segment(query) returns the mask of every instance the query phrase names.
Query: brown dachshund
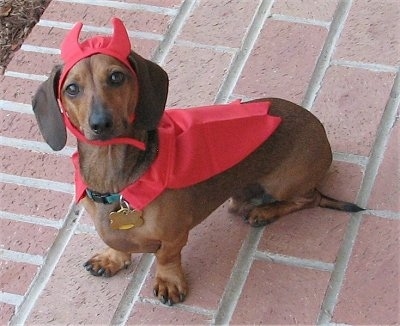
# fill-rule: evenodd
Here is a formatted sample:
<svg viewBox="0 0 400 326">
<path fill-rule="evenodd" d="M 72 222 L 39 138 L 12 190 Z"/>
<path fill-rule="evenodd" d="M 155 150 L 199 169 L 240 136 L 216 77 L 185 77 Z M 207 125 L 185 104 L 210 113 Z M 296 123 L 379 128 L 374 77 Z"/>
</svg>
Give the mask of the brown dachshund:
<svg viewBox="0 0 400 326">
<path fill-rule="evenodd" d="M 308 110 L 282 99 L 268 98 L 255 101 L 271 101 L 270 114 L 282 118 L 282 122 L 276 132 L 256 150 L 245 159 L 233 167 L 203 182 L 181 189 L 168 189 L 142 210 L 143 225 L 124 230 L 111 228 L 109 217 L 111 213 L 120 209 L 120 203 L 103 204 L 86 197 L 80 201 L 92 217 L 97 231 L 109 248 L 91 258 L 84 266 L 94 275 L 112 276 L 131 263 L 131 253 L 152 253 L 156 255 L 157 266 L 154 293 L 162 302 L 170 305 L 183 301 L 188 292 L 188 288 L 181 265 L 181 251 L 188 239 L 188 232 L 228 199 L 231 211 L 243 217 L 251 226 L 263 226 L 284 215 L 306 208 L 318 206 L 353 212 L 361 210 L 357 205 L 325 197 L 316 188 L 324 178 L 331 164 L 332 154 L 323 126 Z M 47 143 L 57 151 L 66 145 L 66 129 L 57 99 L 61 99 L 72 123 L 90 140 L 106 140 L 121 136 L 134 138 L 146 143 L 146 150 L 142 151 L 133 146 L 125 145 L 98 146 L 78 141 L 78 150 L 80 157 L 80 172 L 88 186 L 100 193 L 117 193 L 134 181 L 151 165 L 157 154 L 157 127 L 165 108 L 168 86 L 168 76 L 161 67 L 131 51 L 128 59 L 135 73 L 134 74 L 116 58 L 102 54 L 95 54 L 78 62 L 68 71 L 61 94 L 58 94 L 58 83 L 63 66 L 56 66 L 48 79 L 39 88 L 33 99 L 33 108 L 41 131 Z M 136 117 L 133 125 L 127 122 L 133 112 Z M 70 96 L 79 90 L 85 90 L 78 96 Z"/>
</svg>

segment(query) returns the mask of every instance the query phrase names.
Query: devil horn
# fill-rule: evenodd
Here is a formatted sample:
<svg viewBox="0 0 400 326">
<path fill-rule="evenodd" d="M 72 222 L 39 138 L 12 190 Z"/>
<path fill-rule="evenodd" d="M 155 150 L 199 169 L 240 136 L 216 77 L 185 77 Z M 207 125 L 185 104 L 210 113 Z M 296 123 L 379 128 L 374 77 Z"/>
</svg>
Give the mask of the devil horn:
<svg viewBox="0 0 400 326">
<path fill-rule="evenodd" d="M 70 57 L 82 51 L 79 41 L 79 36 L 83 25 L 80 21 L 74 25 L 74 26 L 64 39 L 61 45 L 61 55 L 64 62 L 68 62 Z"/>
<path fill-rule="evenodd" d="M 112 18 L 113 30 L 113 35 L 109 45 L 108 48 L 113 49 L 118 48 L 118 52 L 124 55 L 125 59 L 130 53 L 131 49 L 131 45 L 129 37 L 125 27 L 123 23 L 120 19 L 116 18 Z"/>
</svg>

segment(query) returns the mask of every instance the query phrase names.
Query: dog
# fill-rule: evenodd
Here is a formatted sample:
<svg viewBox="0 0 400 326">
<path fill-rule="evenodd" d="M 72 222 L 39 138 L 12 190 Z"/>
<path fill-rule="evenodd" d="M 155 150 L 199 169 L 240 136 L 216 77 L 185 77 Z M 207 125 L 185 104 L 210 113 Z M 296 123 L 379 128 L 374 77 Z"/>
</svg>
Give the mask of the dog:
<svg viewBox="0 0 400 326">
<path fill-rule="evenodd" d="M 157 259 L 154 293 L 162 303 L 170 305 L 184 301 L 188 293 L 188 287 L 181 264 L 181 251 L 187 242 L 189 231 L 228 199 L 230 212 L 243 217 L 253 227 L 264 226 L 285 215 L 299 210 L 318 206 L 349 212 L 357 212 L 363 209 L 354 204 L 330 198 L 320 193 L 317 188 L 324 178 L 332 162 L 332 152 L 323 126 L 315 116 L 304 108 L 285 100 L 276 98 L 265 98 L 243 103 L 247 105 L 268 105 L 271 116 L 279 118 L 279 124 L 271 135 L 244 158 L 230 167 L 200 182 L 173 188 L 163 187 L 139 210 L 119 194 L 151 169 L 161 152 L 160 122 L 169 111 L 165 109 L 168 90 L 168 75 L 161 67 L 132 51 L 126 31 L 119 19 L 114 19 L 114 36 L 97 39 L 91 39 L 83 45 L 78 40 L 81 25 L 75 26 L 61 46 L 64 65 L 55 66 L 48 79 L 40 85 L 33 98 L 32 106 L 41 132 L 46 142 L 55 150 L 61 150 L 66 144 L 66 125 L 77 137 L 79 158 L 75 157 L 76 173 L 91 191 L 80 194 L 77 198 L 91 216 L 98 234 L 109 247 L 89 259 L 83 266 L 95 276 L 112 276 L 131 263 L 131 253 L 154 253 Z M 217 151 L 211 156 L 203 157 L 204 161 L 211 160 L 223 153 Z M 135 190 L 139 196 L 147 190 L 139 187 Z M 125 222 L 118 222 L 119 217 L 126 218 Z M 231 134 L 238 133 L 241 137 L 240 131 L 232 130 Z M 229 144 L 228 139 L 220 139 Z"/>
</svg>

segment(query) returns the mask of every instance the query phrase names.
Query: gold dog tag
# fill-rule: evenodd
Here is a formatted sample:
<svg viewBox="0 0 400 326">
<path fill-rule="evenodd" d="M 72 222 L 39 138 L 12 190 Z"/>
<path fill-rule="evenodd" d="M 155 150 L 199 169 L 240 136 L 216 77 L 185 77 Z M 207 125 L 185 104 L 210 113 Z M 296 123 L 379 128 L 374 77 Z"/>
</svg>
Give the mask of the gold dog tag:
<svg viewBox="0 0 400 326">
<path fill-rule="evenodd" d="M 120 207 L 122 208 L 115 212 L 111 212 L 109 216 L 110 220 L 110 225 L 112 229 L 119 230 L 125 230 L 130 229 L 134 227 L 139 227 L 143 225 L 144 221 L 142 217 L 142 212 L 137 210 L 133 210 L 125 207 Z"/>
</svg>

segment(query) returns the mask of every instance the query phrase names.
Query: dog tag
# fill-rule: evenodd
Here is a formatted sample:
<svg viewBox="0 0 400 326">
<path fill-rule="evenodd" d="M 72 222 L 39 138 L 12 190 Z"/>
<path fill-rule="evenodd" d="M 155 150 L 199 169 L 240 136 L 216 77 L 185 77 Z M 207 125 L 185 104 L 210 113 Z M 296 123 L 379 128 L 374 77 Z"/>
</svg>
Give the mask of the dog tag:
<svg viewBox="0 0 400 326">
<path fill-rule="evenodd" d="M 119 230 L 125 230 L 129 229 L 143 225 L 144 221 L 142 217 L 142 212 L 137 210 L 133 210 L 128 208 L 123 207 L 115 212 L 111 212 L 109 216 L 110 220 L 110 225 L 112 229 Z"/>
</svg>

